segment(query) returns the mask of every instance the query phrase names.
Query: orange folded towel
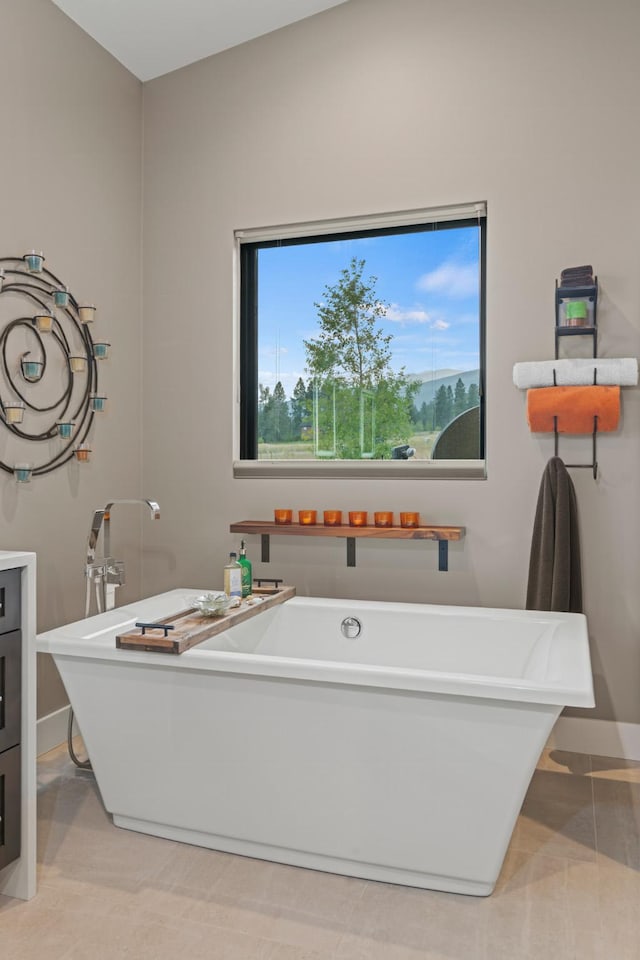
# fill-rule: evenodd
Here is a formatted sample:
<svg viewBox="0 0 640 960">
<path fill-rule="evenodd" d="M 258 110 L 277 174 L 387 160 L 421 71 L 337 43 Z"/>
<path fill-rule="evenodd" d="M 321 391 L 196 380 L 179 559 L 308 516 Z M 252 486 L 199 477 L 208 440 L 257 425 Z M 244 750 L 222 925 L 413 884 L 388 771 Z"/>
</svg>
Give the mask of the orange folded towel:
<svg viewBox="0 0 640 960">
<path fill-rule="evenodd" d="M 597 425 L 598 432 L 608 432 L 617 429 L 620 415 L 620 386 L 559 386 L 531 389 L 527 390 L 527 421 L 532 432 L 554 432 L 554 416 L 557 416 L 557 432 L 565 434 L 591 434 L 594 429 L 594 416 L 598 416 Z"/>
</svg>

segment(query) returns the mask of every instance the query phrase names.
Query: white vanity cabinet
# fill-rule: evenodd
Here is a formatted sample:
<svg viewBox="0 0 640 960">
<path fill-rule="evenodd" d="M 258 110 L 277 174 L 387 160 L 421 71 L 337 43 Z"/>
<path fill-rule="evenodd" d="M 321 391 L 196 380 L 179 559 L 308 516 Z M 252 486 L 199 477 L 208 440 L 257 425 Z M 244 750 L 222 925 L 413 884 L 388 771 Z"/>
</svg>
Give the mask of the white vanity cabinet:
<svg viewBox="0 0 640 960">
<path fill-rule="evenodd" d="M 36 667 L 35 638 L 35 554 L 0 551 L 0 894 L 29 900 L 35 892 L 36 852 Z"/>
</svg>

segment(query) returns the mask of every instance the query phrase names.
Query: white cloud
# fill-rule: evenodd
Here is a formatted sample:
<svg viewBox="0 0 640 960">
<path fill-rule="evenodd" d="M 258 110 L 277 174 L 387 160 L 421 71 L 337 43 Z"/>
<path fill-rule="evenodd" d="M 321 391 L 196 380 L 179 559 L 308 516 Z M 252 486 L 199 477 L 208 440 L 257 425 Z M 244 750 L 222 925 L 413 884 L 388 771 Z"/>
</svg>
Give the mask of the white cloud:
<svg viewBox="0 0 640 960">
<path fill-rule="evenodd" d="M 437 317 L 422 308 L 417 307 L 412 309 L 403 309 L 395 304 L 391 304 L 387 309 L 385 314 L 387 319 L 393 322 L 398 322 L 403 326 L 411 324 L 426 325 L 431 331 L 443 331 L 448 329 L 452 325 L 441 317 Z"/>
<path fill-rule="evenodd" d="M 388 320 L 402 324 L 411 323 L 425 324 L 430 322 L 430 316 L 423 308 L 403 309 L 397 304 L 391 304 L 385 308 L 385 315 Z"/>
<path fill-rule="evenodd" d="M 461 298 L 477 294 L 478 288 L 478 268 L 476 264 L 459 264 L 452 260 L 444 262 L 434 270 L 421 276 L 417 282 L 418 289 L 433 293 L 439 293 L 457 298 Z"/>
</svg>

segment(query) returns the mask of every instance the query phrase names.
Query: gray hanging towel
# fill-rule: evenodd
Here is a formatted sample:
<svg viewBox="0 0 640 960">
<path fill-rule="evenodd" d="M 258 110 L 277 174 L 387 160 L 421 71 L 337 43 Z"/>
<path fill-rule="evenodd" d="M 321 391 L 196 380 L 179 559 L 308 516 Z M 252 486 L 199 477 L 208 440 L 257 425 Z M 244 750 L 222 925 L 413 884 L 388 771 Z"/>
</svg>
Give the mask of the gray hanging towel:
<svg viewBox="0 0 640 960">
<path fill-rule="evenodd" d="M 576 495 L 572 481 L 562 460 L 557 456 L 549 460 L 543 474 L 537 504 L 531 547 L 526 609 L 582 613 L 582 583 Z"/>
</svg>

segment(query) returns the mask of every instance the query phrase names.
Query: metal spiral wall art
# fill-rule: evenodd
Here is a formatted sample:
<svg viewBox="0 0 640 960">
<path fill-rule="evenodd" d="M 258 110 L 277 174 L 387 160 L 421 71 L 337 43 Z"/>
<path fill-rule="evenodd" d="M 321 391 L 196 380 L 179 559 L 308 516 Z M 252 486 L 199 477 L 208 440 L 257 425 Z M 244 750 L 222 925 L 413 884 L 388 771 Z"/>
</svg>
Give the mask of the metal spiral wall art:
<svg viewBox="0 0 640 960">
<path fill-rule="evenodd" d="M 12 436 L 2 438 L 0 445 L 0 467 L 22 483 L 55 470 L 74 458 L 81 463 L 90 460 L 91 448 L 87 441 L 95 414 L 105 411 L 106 397 L 98 388 L 98 361 L 108 358 L 110 343 L 93 340 L 89 329 L 97 310 L 93 304 L 79 304 L 68 288 L 45 267 L 43 254 L 33 251 L 23 256 L 0 258 L 0 420 Z"/>
</svg>

